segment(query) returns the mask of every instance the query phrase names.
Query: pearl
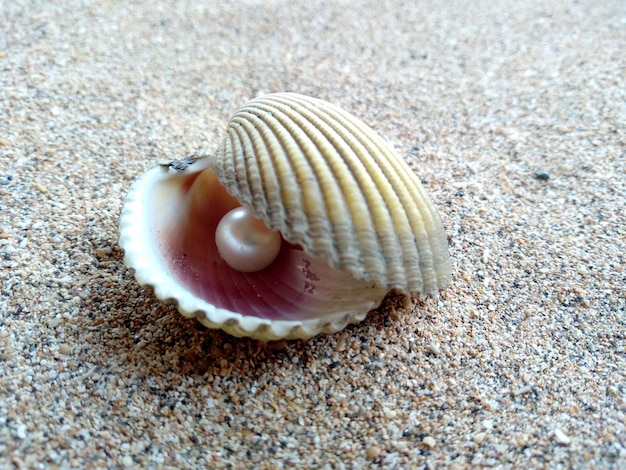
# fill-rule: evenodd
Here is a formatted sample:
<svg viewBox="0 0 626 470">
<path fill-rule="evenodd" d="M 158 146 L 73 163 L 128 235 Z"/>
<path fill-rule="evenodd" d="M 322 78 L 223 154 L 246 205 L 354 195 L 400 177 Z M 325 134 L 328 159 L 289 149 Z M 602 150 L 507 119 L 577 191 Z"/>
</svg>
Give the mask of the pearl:
<svg viewBox="0 0 626 470">
<path fill-rule="evenodd" d="M 220 256 L 230 267 L 241 272 L 256 272 L 268 267 L 277 257 L 281 247 L 282 240 L 279 232 L 270 230 L 263 221 L 254 217 L 249 209 L 240 207 L 232 210 L 222 217 L 216 229 L 215 240 Z"/>
</svg>

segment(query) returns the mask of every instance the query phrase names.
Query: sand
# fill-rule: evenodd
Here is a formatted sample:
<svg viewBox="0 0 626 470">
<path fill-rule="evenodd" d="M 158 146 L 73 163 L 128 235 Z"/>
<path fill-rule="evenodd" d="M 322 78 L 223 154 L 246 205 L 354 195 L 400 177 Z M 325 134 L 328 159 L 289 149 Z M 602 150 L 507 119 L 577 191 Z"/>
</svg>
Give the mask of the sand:
<svg viewBox="0 0 626 470">
<path fill-rule="evenodd" d="M 5 468 L 481 468 L 626 468 L 626 375 L 626 11 L 621 1 L 371 2 L 324 1 L 150 2 L 73 1 L 36 3 L 17 0 L 0 3 L 0 467 Z M 161 162 L 216 148 L 230 114 L 249 98 L 274 91 L 295 91 L 331 101 L 365 120 L 394 145 L 419 176 L 442 215 L 450 243 L 454 284 L 437 298 L 415 299 L 408 305 L 392 296 L 364 322 L 335 335 L 294 342 L 261 343 L 206 329 L 138 286 L 117 245 L 117 223 L 126 191 L 135 177 Z"/>
</svg>

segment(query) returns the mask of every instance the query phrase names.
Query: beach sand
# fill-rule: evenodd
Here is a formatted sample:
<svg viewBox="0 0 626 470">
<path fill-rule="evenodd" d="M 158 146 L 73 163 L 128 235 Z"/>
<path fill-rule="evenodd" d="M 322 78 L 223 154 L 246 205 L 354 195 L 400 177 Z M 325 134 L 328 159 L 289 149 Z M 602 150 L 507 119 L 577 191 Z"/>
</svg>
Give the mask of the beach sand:
<svg viewBox="0 0 626 470">
<path fill-rule="evenodd" d="M 0 5 L 0 468 L 449 468 L 626 468 L 626 9 L 621 1 L 372 2 L 358 1 L 113 2 L 109 1 L 32 2 L 13 0 Z M 413 299 L 409 306 L 392 295 L 362 323 L 341 332 L 304 341 L 262 343 L 207 329 L 137 285 L 118 245 L 118 216 L 131 181 L 156 164 L 217 148 L 230 115 L 251 97 L 278 91 L 294 91 L 331 101 L 361 118 L 392 143 L 419 176 L 441 214 L 449 240 L 454 283 L 437 298 Z"/>
</svg>

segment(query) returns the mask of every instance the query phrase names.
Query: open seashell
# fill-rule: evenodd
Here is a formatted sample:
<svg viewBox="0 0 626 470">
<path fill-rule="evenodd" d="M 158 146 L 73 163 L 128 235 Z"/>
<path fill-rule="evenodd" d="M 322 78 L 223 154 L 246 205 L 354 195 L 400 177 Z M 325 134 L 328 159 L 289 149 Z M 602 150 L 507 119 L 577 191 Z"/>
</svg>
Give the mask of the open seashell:
<svg viewBox="0 0 626 470">
<path fill-rule="evenodd" d="M 212 328 L 220 328 L 235 336 L 248 336 L 263 340 L 302 338 L 339 331 L 349 323 L 361 321 L 393 288 L 405 293 L 433 294 L 450 283 L 450 266 L 447 241 L 439 215 L 416 176 L 383 139 L 360 120 L 327 102 L 292 93 L 278 93 L 254 99 L 239 109 L 229 122 L 225 138 L 215 155 L 178 161 L 155 167 L 136 180 L 129 191 L 120 220 L 120 246 L 125 250 L 125 263 L 134 270 L 139 284 L 152 286 L 158 299 L 175 301 L 180 312 Z"/>
</svg>

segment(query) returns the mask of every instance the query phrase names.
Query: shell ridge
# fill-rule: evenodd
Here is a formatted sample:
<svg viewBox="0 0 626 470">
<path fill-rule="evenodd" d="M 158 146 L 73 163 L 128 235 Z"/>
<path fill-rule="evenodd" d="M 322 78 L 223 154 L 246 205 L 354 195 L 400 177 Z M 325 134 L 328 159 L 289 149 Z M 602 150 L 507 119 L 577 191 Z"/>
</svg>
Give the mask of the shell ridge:
<svg viewBox="0 0 626 470">
<path fill-rule="evenodd" d="M 299 231 L 306 231 L 308 222 L 301 212 L 297 210 L 302 204 L 301 194 L 286 176 L 296 172 L 289 158 L 287 158 L 290 148 L 290 143 L 286 141 L 282 135 L 278 135 L 266 121 L 272 117 L 270 112 L 263 116 L 259 116 L 255 113 L 249 112 L 251 118 L 259 128 L 265 143 L 268 160 L 267 165 L 263 168 L 263 172 L 271 172 L 276 188 L 275 197 L 269 199 L 270 203 L 268 215 L 270 227 L 280 227 L 283 232 L 287 220 Z M 274 212 L 280 208 L 280 213 Z"/>
<path fill-rule="evenodd" d="M 322 151 L 326 144 L 315 128 L 302 121 L 300 116 L 287 107 L 279 107 L 275 106 L 268 108 L 272 110 L 272 117 L 295 139 L 301 152 L 297 155 L 303 157 L 315 175 L 320 192 L 308 191 L 302 194 L 306 204 L 315 204 L 315 201 L 320 200 L 320 196 L 326 207 L 326 213 L 320 213 L 317 217 L 321 222 L 308 223 L 311 229 L 316 229 L 320 227 L 329 227 L 335 234 L 335 238 L 341 234 L 341 238 L 345 237 L 344 233 L 349 231 L 349 224 L 341 217 L 347 213 L 345 206 L 346 202 L 335 174 L 327 171 Z M 319 252 L 319 247 L 310 246 L 315 252 Z M 332 261 L 339 259 L 337 254 L 329 260 Z M 337 247 L 333 245 L 331 255 Z M 296 157 L 291 155 L 292 162 Z M 329 219 L 330 225 L 324 222 Z"/>
<path fill-rule="evenodd" d="M 412 237 L 407 241 L 406 232 L 411 233 L 408 216 L 399 196 L 394 189 L 386 172 L 380 163 L 381 158 L 376 153 L 376 148 L 371 145 L 369 134 L 357 135 L 351 127 L 345 116 L 332 113 L 332 109 L 328 110 L 320 107 L 311 106 L 311 111 L 332 129 L 336 133 L 334 137 L 339 143 L 348 142 L 347 148 L 351 151 L 346 155 L 361 163 L 364 171 L 360 175 L 362 192 L 369 194 L 373 192 L 380 197 L 375 201 L 370 200 L 368 205 L 375 224 L 379 227 L 377 232 L 380 239 L 379 250 L 385 254 L 382 262 L 385 266 L 389 287 L 407 288 L 406 271 L 398 263 L 410 266 L 411 259 L 406 260 L 406 253 L 414 252 L 415 243 Z M 392 252 L 384 251 L 384 247 L 391 245 L 395 248 Z"/>
<path fill-rule="evenodd" d="M 382 252 L 385 258 L 378 263 L 385 267 L 385 273 L 379 276 L 386 276 L 388 287 L 405 288 L 407 284 L 405 270 L 412 260 L 404 261 L 402 244 L 405 252 L 414 248 L 415 242 L 406 213 L 392 210 L 392 205 L 397 207 L 401 200 L 395 195 L 390 181 L 382 176 L 382 170 L 376 159 L 371 145 L 350 134 L 353 130 L 346 124 L 347 120 L 332 114 L 332 110 L 311 105 L 309 111 L 331 128 L 326 132 L 340 147 L 340 152 L 344 157 L 353 160 L 346 162 L 350 165 L 355 163 L 361 167 L 361 173 L 357 178 L 362 191 L 368 198 L 368 209 L 378 227 L 377 234 L 379 241 L 377 248 L 377 254 Z M 392 227 L 398 227 L 401 223 L 405 228 L 399 236 Z M 380 213 L 383 209 L 379 205 L 384 206 L 387 212 L 381 219 Z M 377 200 L 371 197 L 372 192 L 378 196 Z M 385 186 L 386 191 L 380 191 L 381 186 Z M 395 247 L 391 252 L 387 248 L 391 246 Z M 350 152 L 346 152 L 346 143 Z M 392 224 L 390 217 L 395 218 Z M 356 175 L 355 167 L 351 166 Z M 404 262 L 404 267 L 398 265 Z M 417 255 L 413 261 L 417 262 Z M 406 236 L 407 231 L 411 237 Z M 312 116 L 307 117 L 312 120 Z"/>
<path fill-rule="evenodd" d="M 437 271 L 440 259 L 447 259 L 447 245 L 441 242 L 443 230 L 439 216 L 416 176 L 388 144 L 366 124 L 340 108 L 322 101 L 295 94 L 277 94 L 258 98 L 243 106 L 234 116 L 246 121 L 250 132 L 258 134 L 264 143 L 261 151 L 256 137 L 251 137 L 258 159 L 256 170 L 264 181 L 268 178 L 299 181 L 295 189 L 280 181 L 281 190 L 267 197 L 266 204 L 255 203 L 254 207 L 273 229 L 279 217 L 275 216 L 278 206 L 285 215 L 289 204 L 285 194 L 302 194 L 292 205 L 303 204 L 305 215 L 299 218 L 290 214 L 284 219 L 295 221 L 290 228 L 284 224 L 279 227 L 288 240 L 300 244 L 312 253 L 326 257 L 332 266 L 348 269 L 359 279 L 376 279 L 387 286 L 409 291 L 430 292 L 448 283 L 449 273 L 445 269 Z M 293 171 L 306 161 L 305 167 L 316 175 L 317 185 L 305 187 L 305 179 Z M 248 183 L 254 193 L 268 192 L 266 186 L 253 182 Z M 290 168 L 289 174 L 277 175 L 276 167 Z M 320 239 L 319 233 L 332 244 L 309 241 Z M 311 201 L 319 201 L 320 210 L 311 209 L 317 205 Z M 282 203 L 266 207 L 277 199 Z M 236 160 L 242 158 L 235 153 L 230 157 Z"/>
<path fill-rule="evenodd" d="M 328 210 L 327 204 L 318 204 L 322 198 L 322 189 L 317 178 L 309 176 L 314 171 L 308 158 L 287 158 L 297 152 L 306 156 L 306 151 L 302 146 L 303 136 L 298 136 L 291 133 L 295 129 L 284 126 L 276 115 L 272 114 L 271 121 L 267 123 L 271 130 L 277 134 L 284 148 L 284 157 L 293 170 L 291 174 L 283 174 L 283 178 L 290 183 L 301 202 L 294 211 L 303 222 L 300 227 L 291 225 L 290 230 L 299 233 L 298 237 L 300 244 L 306 243 L 310 250 L 317 252 L 321 249 L 330 252 L 335 252 L 335 246 L 330 244 L 328 235 L 333 229 L 329 223 Z M 292 174 L 295 175 L 296 181 L 293 181 Z"/>
<path fill-rule="evenodd" d="M 284 220 L 285 212 L 284 204 L 280 194 L 280 189 L 271 156 L 277 151 L 276 146 L 262 126 L 255 125 L 248 116 L 237 116 L 237 121 L 241 127 L 241 135 L 251 143 L 254 153 L 243 156 L 247 172 L 247 181 L 251 195 L 250 201 L 254 215 L 262 217 L 267 225 L 272 227 L 276 220 Z M 265 220 L 268 214 L 272 216 L 272 220 Z"/>
<path fill-rule="evenodd" d="M 237 125 L 229 126 L 226 140 L 231 144 L 227 146 L 230 151 L 228 154 L 224 153 L 222 155 L 231 157 L 229 158 L 217 158 L 214 160 L 219 164 L 214 166 L 214 170 L 223 180 L 224 186 L 228 189 L 229 193 L 238 199 L 250 200 L 252 197 L 249 186 L 241 183 L 247 180 L 247 170 L 244 162 L 238 160 L 232 157 L 235 155 L 245 155 L 250 153 L 251 149 L 245 147 L 248 143 L 241 135 L 242 129 Z"/>
<path fill-rule="evenodd" d="M 389 180 L 391 170 L 405 185 L 395 185 L 395 191 L 405 214 L 406 219 L 410 224 L 413 237 L 404 236 L 404 244 L 407 248 L 404 253 L 411 256 L 404 261 L 408 273 L 417 272 L 409 267 L 414 263 L 420 266 L 419 276 L 413 276 L 406 281 L 412 290 L 431 292 L 435 291 L 440 287 L 447 284 L 449 276 L 445 273 L 438 275 L 433 267 L 438 265 L 435 258 L 447 258 L 447 246 L 443 247 L 438 242 L 441 238 L 441 234 L 443 230 L 439 216 L 423 188 L 415 178 L 415 176 L 394 151 L 386 141 L 372 131 L 365 123 L 338 109 L 343 117 L 345 113 L 346 121 L 337 119 L 339 123 L 348 127 L 347 139 L 362 137 L 360 141 L 366 146 L 374 161 Z M 412 200 L 415 204 L 418 210 L 406 211 L 412 207 L 408 202 Z M 409 250 L 410 246 L 414 246 L 417 250 Z M 372 144 L 379 153 L 372 149 Z"/>
<path fill-rule="evenodd" d="M 310 217 L 307 217 L 305 211 L 299 211 L 302 213 L 298 217 L 304 220 L 303 226 L 287 226 L 282 220 L 279 227 L 286 232 L 286 237 L 290 242 L 300 244 L 308 248 L 313 248 L 305 235 L 313 228 L 315 228 L 315 224 L 311 224 Z M 310 198 L 306 199 L 302 193 L 302 188 L 292 182 L 291 174 L 283 174 L 286 183 L 284 184 L 292 192 L 300 193 L 299 197 L 302 201 L 306 209 L 310 210 L 313 214 L 317 213 L 316 220 L 321 221 L 327 220 L 327 215 L 322 209 L 311 205 Z M 296 179 L 303 180 L 302 175 L 306 175 L 309 171 L 315 171 L 310 165 L 308 159 L 303 158 L 296 161 L 292 158 L 288 158 L 289 153 L 283 148 L 285 160 L 295 171 Z M 294 144 L 302 155 L 306 155 L 306 149 L 311 147 L 302 142 L 303 140 L 302 135 L 291 135 Z M 308 179 L 310 191 L 314 193 L 321 194 L 321 189 L 318 182 L 319 178 Z M 261 113 L 266 117 L 270 116 L 276 120 L 276 111 L 272 109 L 266 110 L 258 110 L 256 106 L 253 111 Z M 285 139 L 289 133 L 285 132 Z M 283 126 L 276 126 L 279 129 Z"/>
<path fill-rule="evenodd" d="M 324 112 L 309 114 L 301 109 L 302 114 L 307 115 L 308 120 L 315 121 L 316 126 L 322 129 L 327 138 L 336 149 L 339 156 L 350 169 L 350 173 L 365 203 L 363 210 L 368 215 L 364 222 L 365 230 L 361 229 L 358 233 L 363 262 L 366 269 L 366 278 L 375 278 L 382 279 L 392 277 L 394 282 L 402 282 L 404 275 L 403 269 L 396 270 L 395 276 L 391 276 L 393 266 L 397 266 L 402 259 L 402 253 L 392 220 L 394 215 L 389 208 L 387 197 L 391 188 L 387 186 L 386 191 L 381 190 L 380 181 L 372 170 L 367 158 L 363 158 L 363 154 L 357 146 L 357 142 L 353 139 L 349 139 L 341 125 Z"/>
<path fill-rule="evenodd" d="M 363 193 L 359 190 L 357 181 L 353 178 L 350 167 L 327 134 L 319 127 L 319 123 L 313 122 L 302 115 L 301 110 L 290 111 L 291 117 L 299 127 L 303 129 L 318 149 L 319 153 L 309 154 L 314 166 L 320 167 L 320 171 L 329 172 L 328 184 L 333 186 L 332 191 L 340 194 L 346 209 L 342 210 L 336 209 L 330 214 L 331 222 L 335 228 L 339 250 L 339 265 L 358 273 L 357 277 L 363 279 L 367 274 L 367 267 L 375 274 L 369 265 L 363 269 L 363 251 L 360 245 L 362 239 L 372 240 L 376 238 L 375 232 L 371 229 L 372 225 L 371 220 L 367 220 L 370 215 Z M 323 195 L 329 205 L 337 204 L 336 198 L 329 197 L 326 190 Z M 363 231 L 367 232 L 364 238 Z"/>
<path fill-rule="evenodd" d="M 254 213 L 265 213 L 264 209 L 267 205 L 267 196 L 264 190 L 264 183 L 262 173 L 259 168 L 259 162 L 263 166 L 265 157 L 258 133 L 248 121 L 240 116 L 235 116 L 232 120 L 233 127 L 243 150 L 242 157 L 236 161 L 235 165 L 238 170 L 237 175 L 237 188 L 246 187 L 246 194 L 241 196 L 248 204 Z"/>
<path fill-rule="evenodd" d="M 283 201 L 290 207 L 289 214 L 290 227 L 286 227 L 285 218 L 277 222 L 277 227 L 280 226 L 281 231 L 292 232 L 291 243 L 306 244 L 307 234 L 316 229 L 312 221 L 322 221 L 327 220 L 327 215 L 323 207 L 311 203 L 310 198 L 304 198 L 303 194 L 322 194 L 315 178 L 304 178 L 312 170 L 307 159 L 300 159 L 296 161 L 287 157 L 295 152 L 304 153 L 296 137 L 290 134 L 286 128 L 280 123 L 274 113 L 259 109 L 258 113 L 251 111 L 254 120 L 264 129 L 266 133 L 277 137 L 277 144 L 274 152 L 269 152 L 269 156 L 272 160 L 274 166 L 283 168 L 281 176 L 283 189 L 289 194 L 296 196 L 295 200 Z M 294 182 L 292 175 L 300 182 L 300 186 Z M 328 230 L 329 226 L 323 227 Z M 302 185 L 306 186 L 304 191 Z M 288 198 L 280 197 L 284 200 Z"/>
<path fill-rule="evenodd" d="M 355 145 L 362 145 L 363 151 L 371 156 L 371 173 L 376 176 L 377 186 L 385 189 L 384 198 L 392 218 L 394 226 L 397 232 L 397 242 L 401 247 L 402 256 L 400 261 L 405 269 L 400 273 L 390 273 L 390 280 L 395 280 L 396 284 L 389 287 L 400 287 L 410 290 L 423 290 L 423 273 L 412 268 L 427 259 L 428 254 L 423 245 L 418 239 L 420 233 L 425 232 L 425 227 L 421 222 L 422 214 L 414 209 L 409 202 L 413 199 L 406 185 L 407 181 L 401 177 L 400 168 L 396 168 L 397 155 L 390 148 L 381 148 L 374 139 L 371 132 L 365 134 L 359 129 L 352 126 L 352 121 L 342 121 L 341 125 L 346 126 L 346 139 L 356 139 Z M 395 260 L 389 260 L 388 265 L 393 266 Z M 397 183 L 399 177 L 401 185 Z"/>
<path fill-rule="evenodd" d="M 297 228 L 283 226 L 282 231 L 292 235 L 291 239 L 314 253 L 328 258 L 331 265 L 349 270 L 359 279 L 376 279 L 387 286 L 409 291 L 430 292 L 447 284 L 450 272 L 445 269 L 437 271 L 438 260 L 447 259 L 447 244 L 441 242 L 443 230 L 439 216 L 416 176 L 394 151 L 389 144 L 364 123 L 340 108 L 322 101 L 295 94 L 275 94 L 255 99 L 241 108 L 237 115 L 244 112 L 257 118 L 266 132 L 282 137 L 274 139 L 275 147 L 266 150 L 273 166 L 277 164 L 277 154 L 284 155 L 293 169 L 299 161 L 307 160 L 309 168 L 316 174 L 330 224 L 317 222 L 325 219 L 309 209 L 301 220 L 307 221 Z M 306 241 L 319 238 L 314 235 L 328 229 L 329 224 L 333 234 L 335 250 Z M 286 134 L 290 135 L 300 151 L 301 156 L 293 157 L 293 148 L 288 148 L 285 139 Z M 355 229 L 337 216 L 348 208 Z M 319 200 L 320 192 L 313 196 L 302 188 L 302 201 Z M 361 230 L 358 222 L 367 221 Z M 319 157 L 326 165 L 315 162 Z M 374 186 L 378 189 L 378 193 L 371 191 Z"/>
<path fill-rule="evenodd" d="M 412 241 L 420 251 L 418 261 L 420 268 L 421 278 L 416 278 L 409 284 L 420 285 L 423 292 L 432 293 L 448 285 L 450 281 L 449 256 L 447 241 L 440 217 L 435 207 L 414 173 L 395 152 L 387 141 L 371 130 L 369 126 L 339 108 L 333 106 L 332 108 L 346 115 L 347 121 L 364 135 L 368 137 L 367 142 L 376 146 L 384 157 L 383 162 L 390 164 L 396 174 L 404 183 L 405 194 L 400 194 L 405 209 L 413 207 L 408 202 L 412 200 L 419 213 L 419 219 L 416 212 L 412 212 L 408 221 L 415 222 L 421 230 L 413 230 L 415 234 L 423 233 L 427 234 L 427 239 L 418 240 L 417 238 Z M 440 267 L 439 271 L 434 267 Z"/>
<path fill-rule="evenodd" d="M 404 246 L 404 254 L 410 258 L 404 262 L 406 272 L 414 274 L 412 278 L 406 279 L 406 275 L 401 270 L 395 270 L 398 274 L 388 273 L 390 287 L 407 287 L 412 290 L 432 290 L 424 283 L 424 278 L 428 279 L 434 277 L 426 271 L 431 264 L 428 260 L 436 249 L 430 249 L 429 244 L 422 239 L 414 235 L 427 232 L 424 217 L 430 220 L 429 214 L 422 214 L 422 210 L 412 211 L 412 223 L 409 235 L 404 235 L 401 242 Z M 291 99 L 316 107 L 322 108 L 322 112 L 329 110 L 326 114 L 338 109 L 342 116 L 347 115 L 347 118 L 340 123 L 344 127 L 348 127 L 352 132 L 361 131 L 356 134 L 365 134 L 365 143 L 368 148 L 372 158 L 381 170 L 386 169 L 385 174 L 399 173 L 406 186 L 413 182 L 418 182 L 414 174 L 411 182 L 402 173 L 410 169 L 402 167 L 402 162 L 385 141 L 376 134 L 363 122 L 335 107 L 322 102 L 318 106 L 318 101 L 311 99 L 301 99 L 292 95 L 275 97 L 275 95 L 270 95 L 270 99 L 261 99 L 273 105 L 274 98 L 281 103 L 285 103 L 296 112 L 301 112 L 296 104 L 290 102 Z M 413 191 L 405 187 L 399 197 L 403 203 L 403 211 L 406 212 L 407 206 L 411 207 L 409 202 L 414 201 Z M 412 268 L 412 266 L 423 266 L 425 276 L 420 276 L 421 272 Z M 427 206 L 431 202 L 427 199 L 419 201 L 419 207 Z M 380 152 L 384 158 L 372 150 L 372 146 Z M 423 189 L 418 187 L 418 194 L 422 194 Z M 431 222 L 428 227 L 436 225 Z M 392 168 L 396 170 L 390 170 L 390 163 Z M 431 239 L 438 236 L 432 235 Z M 393 258 L 389 264 L 393 264 Z M 388 242 L 383 238 L 383 242 Z"/>
<path fill-rule="evenodd" d="M 436 272 L 433 266 L 449 266 L 449 263 L 436 264 L 435 258 L 447 258 L 447 246 L 442 246 L 438 241 L 441 237 L 443 230 L 440 218 L 433 204 L 414 174 L 392 149 L 386 141 L 376 134 L 363 122 L 349 116 L 351 124 L 358 128 L 360 132 L 370 137 L 369 141 L 376 146 L 384 157 L 382 161 L 389 164 L 398 178 L 402 179 L 403 185 L 397 188 L 405 210 L 409 209 L 408 216 L 415 236 L 411 243 L 418 249 L 416 261 L 420 267 L 421 277 L 414 277 L 408 282 L 418 290 L 426 292 L 433 292 L 449 283 L 449 274 Z M 426 238 L 420 237 L 419 234 L 429 234 Z M 411 199 L 414 203 L 414 207 L 408 203 Z M 409 273 L 415 270 L 408 270 Z"/>
</svg>

